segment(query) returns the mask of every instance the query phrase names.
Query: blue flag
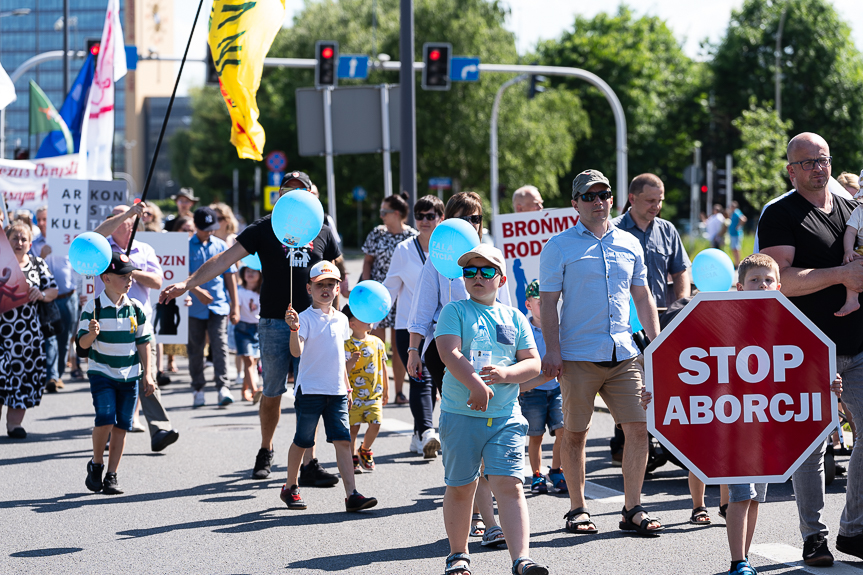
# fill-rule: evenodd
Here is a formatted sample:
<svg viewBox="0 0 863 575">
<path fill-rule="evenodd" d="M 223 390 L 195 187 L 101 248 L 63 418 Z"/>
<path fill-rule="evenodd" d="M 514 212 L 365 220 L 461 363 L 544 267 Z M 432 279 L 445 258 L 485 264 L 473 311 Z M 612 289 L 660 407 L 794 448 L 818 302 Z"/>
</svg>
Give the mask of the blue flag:
<svg viewBox="0 0 863 575">
<path fill-rule="evenodd" d="M 72 135 L 74 143 L 74 152 L 78 152 L 80 148 L 81 130 L 87 104 L 90 87 L 93 80 L 95 65 L 95 57 L 90 53 L 74 82 L 59 112 L 61 116 L 66 123 Z M 35 157 L 40 158 L 59 156 L 68 154 L 65 137 L 61 131 L 52 131 L 45 137 Z"/>
</svg>

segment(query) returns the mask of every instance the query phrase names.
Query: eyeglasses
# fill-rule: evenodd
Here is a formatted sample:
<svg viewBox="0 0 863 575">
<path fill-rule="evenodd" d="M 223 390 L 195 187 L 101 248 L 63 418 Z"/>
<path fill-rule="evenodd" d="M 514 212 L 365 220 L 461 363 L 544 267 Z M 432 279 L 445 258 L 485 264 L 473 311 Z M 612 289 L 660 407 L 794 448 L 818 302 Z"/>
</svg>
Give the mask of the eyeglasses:
<svg viewBox="0 0 863 575">
<path fill-rule="evenodd" d="M 816 164 L 822 168 L 825 168 L 831 166 L 832 160 L 832 156 L 827 156 L 814 159 L 810 159 L 794 162 L 789 162 L 789 165 L 799 164 L 804 171 L 810 171 L 814 168 Z"/>
<path fill-rule="evenodd" d="M 218 221 L 223 222 L 221 221 L 226 221 L 227 218 L 222 216 L 217 217 Z"/>
<path fill-rule="evenodd" d="M 396 210 L 386 209 L 381 209 L 379 213 L 382 218 L 391 213 L 395 213 Z"/>
<path fill-rule="evenodd" d="M 483 215 L 472 215 L 468 216 L 462 216 L 458 218 L 468 222 L 469 223 L 474 225 L 478 225 L 482 224 L 483 219 Z"/>
<path fill-rule="evenodd" d="M 610 190 L 605 190 L 600 192 L 590 192 L 584 193 L 579 196 L 583 201 L 588 202 L 593 202 L 598 196 L 602 201 L 606 201 L 613 197 L 613 192 Z"/>
<path fill-rule="evenodd" d="M 282 194 L 293 191 L 299 190 L 306 191 L 311 191 L 307 188 L 303 187 L 291 187 L 287 186 L 285 187 L 281 187 L 279 191 L 281 195 Z"/>
<path fill-rule="evenodd" d="M 147 211 L 143 212 L 142 217 L 151 217 L 154 215 L 150 212 L 145 212 Z"/>
<path fill-rule="evenodd" d="M 422 220 L 432 221 L 437 220 L 439 216 L 435 213 L 416 213 L 414 214 L 416 221 L 424 221 Z"/>
<path fill-rule="evenodd" d="M 472 279 L 476 277 L 477 273 L 480 273 L 481 277 L 485 279 L 493 279 L 496 275 L 500 273 L 497 268 L 488 266 L 478 267 L 463 267 L 463 278 Z"/>
</svg>

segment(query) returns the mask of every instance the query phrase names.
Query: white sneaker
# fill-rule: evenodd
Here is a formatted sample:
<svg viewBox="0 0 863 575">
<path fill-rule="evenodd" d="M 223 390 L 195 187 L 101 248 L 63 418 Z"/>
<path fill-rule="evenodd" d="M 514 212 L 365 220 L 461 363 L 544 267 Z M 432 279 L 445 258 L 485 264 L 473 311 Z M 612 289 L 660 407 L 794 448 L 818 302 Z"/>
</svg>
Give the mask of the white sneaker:
<svg viewBox="0 0 863 575">
<path fill-rule="evenodd" d="M 202 390 L 198 391 L 193 391 L 193 408 L 197 408 L 205 405 L 205 392 Z"/>
<path fill-rule="evenodd" d="M 236 378 L 235 383 L 238 385 L 242 385 L 244 380 L 244 376 L 243 373 L 239 373 Z"/>
<path fill-rule="evenodd" d="M 432 459 L 437 457 L 437 452 L 441 447 L 438 435 L 432 427 L 423 432 L 421 442 L 423 455 L 425 459 Z"/>
<path fill-rule="evenodd" d="M 420 437 L 416 432 L 412 436 L 410 446 L 410 453 L 422 454 L 423 450 L 421 441 Z"/>
<path fill-rule="evenodd" d="M 218 393 L 219 401 L 219 406 L 226 406 L 234 402 L 234 399 L 230 391 L 227 387 L 220 388 Z"/>
</svg>

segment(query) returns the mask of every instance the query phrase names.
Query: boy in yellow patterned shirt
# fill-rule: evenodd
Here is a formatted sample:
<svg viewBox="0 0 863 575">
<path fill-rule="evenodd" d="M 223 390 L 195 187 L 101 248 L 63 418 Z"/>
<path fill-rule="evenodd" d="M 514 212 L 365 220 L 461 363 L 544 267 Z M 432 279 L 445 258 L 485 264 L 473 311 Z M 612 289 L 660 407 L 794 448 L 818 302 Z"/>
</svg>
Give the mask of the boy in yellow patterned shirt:
<svg viewBox="0 0 863 575">
<path fill-rule="evenodd" d="M 378 338 L 369 334 L 372 325 L 362 322 L 352 314 L 349 306 L 345 306 L 342 311 L 348 318 L 352 333 L 351 338 L 345 341 L 346 366 L 352 391 L 349 413 L 351 444 L 355 474 L 360 474 L 366 471 L 374 471 L 375 465 L 371 447 L 380 430 L 382 419 L 382 406 L 387 403 L 388 389 L 387 358 L 385 344 Z M 356 450 L 356 440 L 362 422 L 368 424 L 362 445 Z"/>
</svg>

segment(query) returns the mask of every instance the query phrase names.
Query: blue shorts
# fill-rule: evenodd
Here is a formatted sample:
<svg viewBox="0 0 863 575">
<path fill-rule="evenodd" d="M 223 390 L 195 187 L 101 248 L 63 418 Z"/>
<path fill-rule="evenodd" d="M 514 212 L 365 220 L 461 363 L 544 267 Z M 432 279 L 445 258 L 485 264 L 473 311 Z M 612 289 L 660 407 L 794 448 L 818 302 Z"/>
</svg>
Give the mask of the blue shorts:
<svg viewBox="0 0 863 575">
<path fill-rule="evenodd" d="M 236 346 L 236 353 L 240 356 L 246 356 L 256 358 L 260 358 L 260 349 L 258 331 L 258 325 L 240 321 L 234 327 L 234 334 Z"/>
<path fill-rule="evenodd" d="M 546 426 L 553 437 L 555 430 L 563 427 L 562 400 L 560 386 L 552 390 L 533 389 L 524 393 L 519 396 L 522 414 L 527 421 L 529 426 L 527 436 L 543 436 Z"/>
<path fill-rule="evenodd" d="M 98 427 L 112 425 L 120 429 L 131 431 L 133 418 L 138 398 L 138 382 L 118 382 L 95 372 L 89 372 L 88 376 L 96 415 L 94 425 Z"/>
<path fill-rule="evenodd" d="M 439 419 L 439 426 L 446 485 L 456 487 L 470 484 L 480 476 L 480 467 L 483 462 L 485 475 L 510 476 L 524 480 L 524 440 L 528 425 L 524 417 L 519 414 L 497 418 L 477 417 L 441 411 Z"/>
<path fill-rule="evenodd" d="M 289 373 L 298 374 L 300 358 L 293 356 L 290 352 L 290 329 L 285 321 L 280 319 L 261 318 L 258 327 L 263 375 L 263 395 L 267 397 L 278 397 L 286 393 L 288 388 L 287 379 Z"/>
<path fill-rule="evenodd" d="M 729 491 L 729 502 L 734 503 L 752 500 L 762 504 L 766 501 L 767 483 L 758 483 L 756 484 L 732 484 L 728 485 Z"/>
<path fill-rule="evenodd" d="M 730 249 L 734 250 L 735 249 L 739 250 L 741 248 L 742 240 L 742 234 L 738 235 L 729 235 L 730 245 Z"/>
<path fill-rule="evenodd" d="M 294 406 L 297 419 L 295 436 L 293 442 L 299 447 L 308 449 L 315 445 L 315 439 L 316 429 L 320 418 L 323 417 L 324 426 L 328 442 L 341 441 L 350 441 L 350 435 L 347 396 L 341 395 L 303 394 L 301 388 L 296 391 Z"/>
</svg>

